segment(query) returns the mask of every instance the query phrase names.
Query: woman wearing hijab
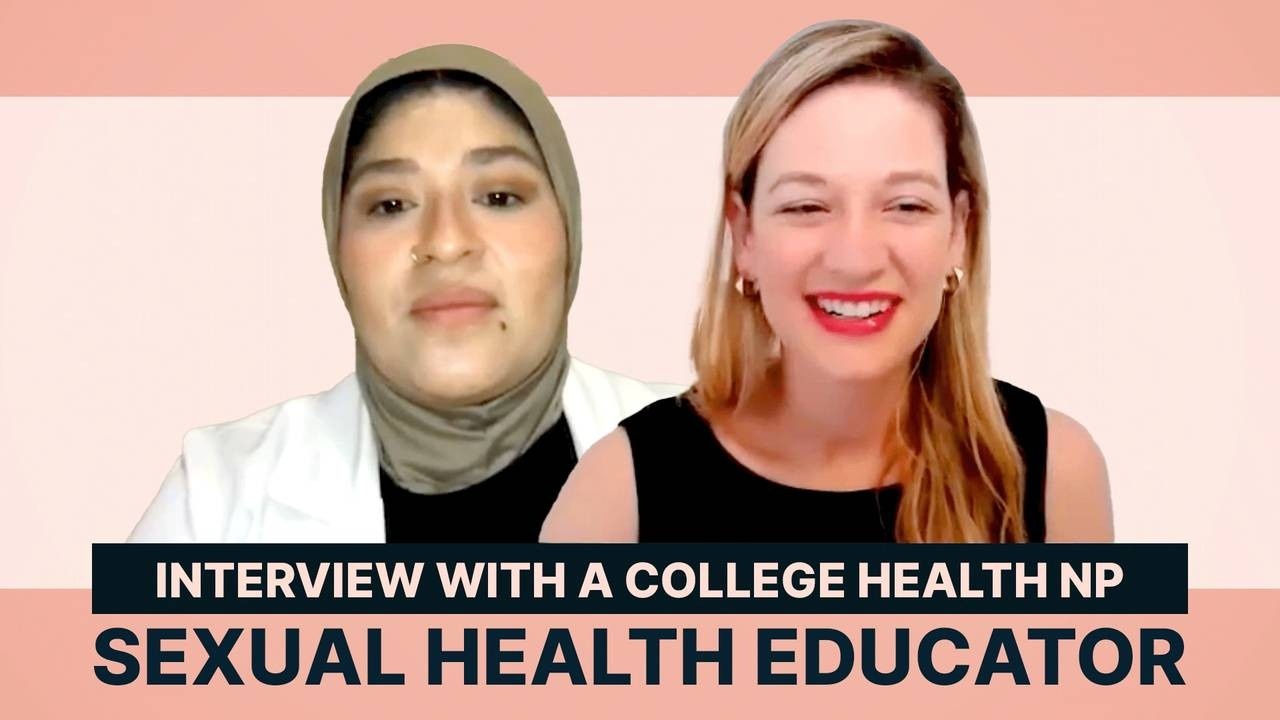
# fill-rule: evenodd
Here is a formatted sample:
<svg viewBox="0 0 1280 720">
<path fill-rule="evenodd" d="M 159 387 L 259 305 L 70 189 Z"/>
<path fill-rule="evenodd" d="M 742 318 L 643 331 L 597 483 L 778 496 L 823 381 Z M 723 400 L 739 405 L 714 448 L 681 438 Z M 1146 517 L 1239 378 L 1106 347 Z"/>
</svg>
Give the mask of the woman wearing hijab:
<svg viewBox="0 0 1280 720">
<path fill-rule="evenodd" d="M 897 28 L 870 22 L 842 21 L 814 25 L 791 39 L 764 64 L 739 99 L 725 129 L 722 236 L 716 238 L 692 349 L 698 379 L 688 395 L 656 401 L 594 447 L 576 468 L 547 520 L 542 538 L 549 541 L 873 541 L 940 542 L 1109 541 L 1112 535 L 1108 482 L 1102 454 L 1081 425 L 1043 406 L 1035 394 L 990 377 L 986 345 L 988 268 L 987 187 L 976 132 L 960 84 L 915 37 Z"/>
<path fill-rule="evenodd" d="M 581 250 L 579 191 L 574 162 L 561 124 L 550 102 L 533 81 L 499 56 L 471 46 L 449 45 L 424 48 L 391 60 L 368 76 L 343 109 L 330 144 L 323 183 L 323 217 L 333 269 L 356 334 L 356 373 L 325 393 L 291 400 L 239 421 L 192 431 L 184 439 L 183 453 L 131 536 L 133 541 L 535 541 L 548 509 L 579 456 L 624 417 L 674 389 L 644 384 L 582 363 L 567 354 L 567 315 L 576 287 Z"/>
</svg>

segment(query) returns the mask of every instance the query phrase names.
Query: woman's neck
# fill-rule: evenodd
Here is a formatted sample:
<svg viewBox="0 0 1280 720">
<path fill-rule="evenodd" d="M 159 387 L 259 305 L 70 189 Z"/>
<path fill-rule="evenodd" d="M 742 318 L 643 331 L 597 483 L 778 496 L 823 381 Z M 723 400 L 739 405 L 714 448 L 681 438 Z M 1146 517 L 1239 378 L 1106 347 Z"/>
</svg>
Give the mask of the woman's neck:
<svg viewBox="0 0 1280 720">
<path fill-rule="evenodd" d="M 832 459 L 881 452 L 896 411 L 905 397 L 909 376 L 908 370 L 904 368 L 882 377 L 864 380 L 836 380 L 796 359 L 788 358 L 778 364 L 762 392 L 759 402 L 763 414 L 792 447 L 810 457 Z"/>
</svg>

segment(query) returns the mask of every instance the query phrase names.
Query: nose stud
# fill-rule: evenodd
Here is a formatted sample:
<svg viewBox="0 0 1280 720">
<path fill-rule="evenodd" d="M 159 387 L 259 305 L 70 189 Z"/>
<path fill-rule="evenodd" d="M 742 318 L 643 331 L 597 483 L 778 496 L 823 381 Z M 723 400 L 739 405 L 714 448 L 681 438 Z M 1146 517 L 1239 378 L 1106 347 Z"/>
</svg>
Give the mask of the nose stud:
<svg viewBox="0 0 1280 720">
<path fill-rule="evenodd" d="M 420 265 L 428 263 L 431 261 L 430 255 L 424 252 L 420 253 L 417 247 L 411 249 L 410 253 L 410 257 L 414 265 Z"/>
</svg>

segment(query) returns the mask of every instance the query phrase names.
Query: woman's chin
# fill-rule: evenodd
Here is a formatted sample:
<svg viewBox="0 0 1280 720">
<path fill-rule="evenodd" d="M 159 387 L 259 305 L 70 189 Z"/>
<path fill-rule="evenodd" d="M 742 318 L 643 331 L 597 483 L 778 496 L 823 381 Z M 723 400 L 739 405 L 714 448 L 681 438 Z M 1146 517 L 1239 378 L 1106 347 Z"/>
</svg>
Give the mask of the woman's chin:
<svg viewBox="0 0 1280 720">
<path fill-rule="evenodd" d="M 476 368 L 470 368 L 471 372 L 450 373 L 437 371 L 417 375 L 412 382 L 413 400 L 426 407 L 447 408 L 475 405 L 485 402 L 501 394 L 504 390 L 502 379 L 497 373 L 475 372 Z"/>
<path fill-rule="evenodd" d="M 818 352 L 809 354 L 802 364 L 812 373 L 829 382 L 841 384 L 868 384 L 891 381 L 901 376 L 909 358 L 863 350 L 855 352 L 845 350 L 832 352 Z"/>
<path fill-rule="evenodd" d="M 894 367 L 872 366 L 857 366 L 855 367 L 840 367 L 827 369 L 826 375 L 830 381 L 842 384 L 872 384 L 889 381 L 895 377 Z"/>
</svg>

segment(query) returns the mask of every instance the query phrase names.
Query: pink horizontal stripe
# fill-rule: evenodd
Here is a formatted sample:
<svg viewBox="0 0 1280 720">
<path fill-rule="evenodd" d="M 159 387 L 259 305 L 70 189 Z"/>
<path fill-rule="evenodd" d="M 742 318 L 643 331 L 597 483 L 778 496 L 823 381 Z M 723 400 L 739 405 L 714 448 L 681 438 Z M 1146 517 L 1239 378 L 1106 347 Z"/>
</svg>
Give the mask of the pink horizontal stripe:
<svg viewBox="0 0 1280 720">
<path fill-rule="evenodd" d="M 975 95 L 1134 95 L 1211 96 L 1280 94 L 1280 55 L 1273 35 L 1280 22 L 1280 4 L 1250 0 L 1136 0 L 1132 2 L 989 0 L 959 3 L 948 0 L 870 0 L 852 4 L 844 0 L 798 0 L 764 3 L 658 0 L 648 3 L 487 2 L 430 2 L 395 0 L 380 3 L 283 1 L 269 2 L 172 3 L 143 0 L 85 3 L 79 0 L 3 3 L 0 12 L 0 95 L 130 95 L 343 96 L 379 61 L 414 47 L 441 42 L 466 42 L 491 48 L 521 65 L 553 95 L 736 96 L 752 72 L 783 39 L 812 22 L 855 15 L 895 23 L 919 35 Z"/>
<path fill-rule="evenodd" d="M 1192 590 L 1189 615 L 1143 616 L 204 616 L 92 616 L 89 590 L 0 590 L 0 673 L 5 691 L 3 706 L 20 717 L 224 718 L 229 717 L 370 717 L 393 710 L 387 717 L 497 717 L 516 707 L 522 717 L 646 718 L 668 716 L 673 707 L 678 717 L 943 717 L 951 719 L 1031 716 L 1040 720 L 1091 718 L 1273 718 L 1274 654 L 1280 643 L 1280 591 Z M 913 658 L 909 678 L 897 686 L 872 686 L 858 670 L 840 685 L 756 686 L 756 629 L 764 627 L 833 627 L 853 637 L 856 668 L 861 662 L 860 628 L 875 628 L 883 646 L 876 648 L 882 670 L 888 668 L 893 628 L 909 628 L 914 641 L 932 627 L 957 627 L 970 641 L 970 651 L 957 651 L 949 646 L 934 652 L 941 670 L 958 661 L 972 664 L 966 680 L 949 688 L 924 682 Z M 93 649 L 98 632 L 118 625 L 142 634 L 147 627 L 187 628 L 187 640 L 166 642 L 165 648 L 186 650 L 186 662 L 164 670 L 185 672 L 189 683 L 200 670 L 205 656 L 191 629 L 206 626 L 220 639 L 228 627 L 267 628 L 267 659 L 273 669 L 282 667 L 282 627 L 300 628 L 299 659 L 302 677 L 287 686 L 261 686 L 251 675 L 247 630 L 230 655 L 246 684 L 230 687 L 220 675 L 207 687 L 146 686 L 144 676 L 128 686 L 112 687 L 97 682 L 92 667 L 102 663 Z M 524 661 L 502 669 L 531 675 L 549 628 L 569 628 L 589 682 L 592 677 L 592 627 L 609 629 L 609 670 L 632 673 L 631 686 L 571 686 L 562 673 L 545 686 L 464 686 L 458 665 L 446 666 L 443 686 L 426 683 L 427 627 L 442 627 L 446 648 L 461 647 L 461 627 L 480 627 L 480 677 L 483 684 L 485 628 L 525 628 L 527 639 L 503 645 L 525 651 Z M 1089 683 L 1079 671 L 1079 638 L 1096 627 L 1116 627 L 1136 643 L 1139 627 L 1170 627 L 1182 634 L 1186 652 L 1177 665 L 1187 684 L 1173 687 L 1158 670 L 1155 685 L 1140 686 L 1136 661 L 1131 676 L 1110 688 Z M 734 685 L 717 686 L 713 667 L 702 667 L 697 686 L 682 686 L 679 645 L 668 642 L 661 655 L 662 685 L 645 686 L 643 645 L 625 638 L 628 627 L 697 628 L 699 648 L 714 647 L 717 627 L 734 629 Z M 382 628 L 382 671 L 405 673 L 405 686 L 349 687 L 332 675 L 317 687 L 302 684 L 323 627 L 343 628 L 362 681 L 366 681 L 366 629 Z M 992 628 L 1012 628 L 1032 684 L 1018 687 L 1006 673 L 984 687 L 972 682 Z M 1025 639 L 1028 627 L 1077 628 L 1077 638 L 1060 646 L 1060 685 L 1044 685 L 1044 643 Z M 1102 670 L 1113 669 L 1116 655 L 1110 645 L 1096 654 Z M 780 669 L 803 672 L 803 656 Z"/>
</svg>

